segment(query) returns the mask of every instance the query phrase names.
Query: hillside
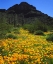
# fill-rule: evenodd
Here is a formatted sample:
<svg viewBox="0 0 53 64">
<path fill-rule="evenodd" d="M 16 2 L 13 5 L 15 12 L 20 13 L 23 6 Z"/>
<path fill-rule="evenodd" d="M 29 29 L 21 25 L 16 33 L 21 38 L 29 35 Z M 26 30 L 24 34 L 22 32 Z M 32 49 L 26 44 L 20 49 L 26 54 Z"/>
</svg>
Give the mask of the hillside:
<svg viewBox="0 0 53 64">
<path fill-rule="evenodd" d="M 1 18 L 0 22 L 4 20 L 5 17 L 5 21 L 6 21 L 10 24 L 14 24 L 12 25 L 17 26 L 19 23 L 19 25 L 22 24 L 20 25 L 27 24 L 28 24 L 36 22 L 36 19 L 40 20 L 39 21 L 44 23 L 45 24 L 53 27 L 53 18 L 49 16 L 48 15 L 43 13 L 40 11 L 35 8 L 37 7 L 33 7 L 35 6 L 29 4 L 26 2 L 21 2 L 20 4 L 16 4 L 10 7 L 6 10 L 4 9 L 0 9 L 0 20 Z"/>
</svg>

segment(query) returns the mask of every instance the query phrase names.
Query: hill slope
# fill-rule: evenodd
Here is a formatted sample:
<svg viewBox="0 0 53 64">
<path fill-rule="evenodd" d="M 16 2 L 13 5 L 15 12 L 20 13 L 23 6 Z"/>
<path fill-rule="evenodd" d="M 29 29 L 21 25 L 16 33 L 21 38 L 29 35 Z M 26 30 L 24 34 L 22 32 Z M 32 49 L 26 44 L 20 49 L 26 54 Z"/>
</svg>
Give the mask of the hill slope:
<svg viewBox="0 0 53 64">
<path fill-rule="evenodd" d="M 6 18 L 7 20 L 6 21 L 10 24 L 14 24 L 15 27 L 17 24 L 21 24 L 21 25 L 29 23 L 30 25 L 30 23 L 34 23 L 36 20 L 37 19 L 45 24 L 49 25 L 53 27 L 53 18 L 49 16 L 48 15 L 43 13 L 40 11 L 35 8 L 37 7 L 33 7 L 35 6 L 29 4 L 26 2 L 21 2 L 20 4 L 16 4 L 12 6 L 6 10 L 4 9 L 0 9 L 0 16 L 3 18 L 1 19 Z M 1 21 L 1 20 L 0 19 L 0 21 Z"/>
</svg>

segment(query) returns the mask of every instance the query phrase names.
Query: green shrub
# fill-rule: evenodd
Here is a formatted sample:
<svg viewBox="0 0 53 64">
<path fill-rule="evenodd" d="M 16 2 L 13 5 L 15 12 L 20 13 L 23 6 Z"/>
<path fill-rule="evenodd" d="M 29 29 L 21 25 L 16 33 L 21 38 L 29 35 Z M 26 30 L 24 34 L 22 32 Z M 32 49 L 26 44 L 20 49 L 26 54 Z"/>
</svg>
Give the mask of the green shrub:
<svg viewBox="0 0 53 64">
<path fill-rule="evenodd" d="M 34 25 L 32 24 L 25 24 L 23 27 L 23 28 L 28 30 L 30 33 L 34 33 Z"/>
<path fill-rule="evenodd" d="M 40 22 L 42 24 L 38 24 L 38 23 L 34 25 L 35 30 L 40 30 L 44 32 L 47 32 L 48 31 L 47 26 Z"/>
<path fill-rule="evenodd" d="M 46 39 L 48 41 L 52 41 L 53 43 L 53 33 L 51 34 L 49 34 Z"/>
<path fill-rule="evenodd" d="M 0 39 L 1 39 L 5 38 L 6 34 L 11 32 L 13 27 L 14 26 L 7 24 L 4 23 L 0 24 Z"/>
<path fill-rule="evenodd" d="M 43 31 L 40 30 L 36 30 L 38 31 L 34 32 L 35 35 L 44 35 Z"/>
<path fill-rule="evenodd" d="M 20 34 L 20 32 L 18 31 L 14 31 L 15 34 Z"/>
<path fill-rule="evenodd" d="M 11 38 L 16 39 L 18 37 L 12 34 L 8 34 L 7 37 L 7 38 Z"/>
<path fill-rule="evenodd" d="M 20 33 L 19 30 L 21 28 L 14 28 L 13 31 L 15 34 L 19 34 Z"/>
<path fill-rule="evenodd" d="M 47 27 L 43 25 L 40 26 L 39 25 L 37 29 L 43 31 L 43 32 L 47 32 Z"/>
<path fill-rule="evenodd" d="M 32 24 L 26 24 L 22 27 L 25 29 L 28 29 L 30 33 L 34 33 L 34 31 L 35 31 L 38 30 L 36 31 L 40 30 L 44 32 L 47 32 L 48 31 L 47 26 L 48 25 L 44 25 L 44 24 L 40 22 L 36 22 Z"/>
</svg>

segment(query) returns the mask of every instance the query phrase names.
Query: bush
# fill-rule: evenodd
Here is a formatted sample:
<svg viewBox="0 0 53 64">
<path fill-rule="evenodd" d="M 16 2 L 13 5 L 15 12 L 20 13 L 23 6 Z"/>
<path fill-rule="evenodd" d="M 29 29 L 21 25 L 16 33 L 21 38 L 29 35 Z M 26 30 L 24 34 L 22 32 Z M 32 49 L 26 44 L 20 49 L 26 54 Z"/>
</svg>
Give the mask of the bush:
<svg viewBox="0 0 53 64">
<path fill-rule="evenodd" d="M 12 34 L 8 34 L 7 37 L 7 38 L 11 38 L 16 39 L 18 37 Z"/>
<path fill-rule="evenodd" d="M 43 31 L 40 30 L 36 30 L 38 31 L 34 32 L 35 35 L 44 35 Z"/>
<path fill-rule="evenodd" d="M 30 33 L 34 33 L 34 31 L 36 31 L 40 30 L 44 32 L 47 32 L 48 31 L 47 26 L 48 25 L 45 25 L 41 22 L 36 22 L 32 24 L 26 24 L 22 27 L 25 29 L 28 29 Z"/>
<path fill-rule="evenodd" d="M 42 25 L 38 27 L 38 30 L 40 30 L 44 32 L 47 32 L 47 28 L 45 24 L 45 26 L 43 25 Z"/>
<path fill-rule="evenodd" d="M 52 41 L 53 43 L 53 33 L 51 34 L 49 34 L 46 39 L 48 41 Z"/>
<path fill-rule="evenodd" d="M 19 28 L 14 28 L 13 31 L 15 34 L 20 34 L 19 30 L 21 29 Z"/>
<path fill-rule="evenodd" d="M 44 32 L 47 32 L 47 30 L 48 32 L 47 25 L 42 24 L 44 23 L 39 22 L 39 25 L 38 23 L 33 26 L 35 26 L 35 30 L 40 30 Z"/>
<path fill-rule="evenodd" d="M 2 23 L 4 24 L 0 24 L 0 39 L 1 39 L 5 38 L 6 34 L 11 32 L 13 27 L 12 25 L 6 24 Z"/>
<path fill-rule="evenodd" d="M 28 30 L 30 33 L 34 33 L 34 25 L 32 24 L 25 24 L 23 27 L 23 28 Z"/>
</svg>

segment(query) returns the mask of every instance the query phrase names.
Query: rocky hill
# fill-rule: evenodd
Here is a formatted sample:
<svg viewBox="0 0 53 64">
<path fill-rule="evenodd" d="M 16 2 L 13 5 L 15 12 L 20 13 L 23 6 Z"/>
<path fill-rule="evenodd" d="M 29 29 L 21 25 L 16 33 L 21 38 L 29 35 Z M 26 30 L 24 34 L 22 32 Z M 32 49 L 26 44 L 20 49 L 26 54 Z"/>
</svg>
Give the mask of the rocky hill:
<svg viewBox="0 0 53 64">
<path fill-rule="evenodd" d="M 5 21 L 7 21 L 9 24 L 14 24 L 15 27 L 17 24 L 22 24 L 22 25 L 27 23 L 34 23 L 36 21 L 37 18 L 40 21 L 43 22 L 43 23 L 51 26 L 53 26 L 53 18 L 47 15 L 47 14 L 42 13 L 42 12 L 36 9 L 36 7 L 33 6 L 33 5 L 28 4 L 27 2 L 21 2 L 20 4 L 16 4 L 8 8 L 6 11 L 5 9 L 0 9 L 0 19 L 1 19 L 0 21 L 2 20 L 3 22 L 5 17 Z M 1 18 L 2 18 L 2 19 Z"/>
</svg>

